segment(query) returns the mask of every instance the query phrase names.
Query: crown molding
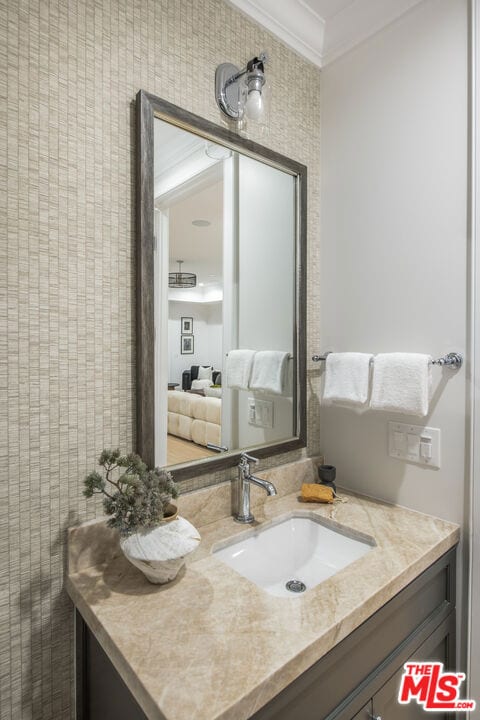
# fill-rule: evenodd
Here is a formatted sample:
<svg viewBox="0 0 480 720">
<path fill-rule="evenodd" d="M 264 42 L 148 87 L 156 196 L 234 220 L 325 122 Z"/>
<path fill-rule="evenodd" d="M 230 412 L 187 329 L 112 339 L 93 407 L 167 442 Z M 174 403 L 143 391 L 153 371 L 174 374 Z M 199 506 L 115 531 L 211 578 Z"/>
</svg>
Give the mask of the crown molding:
<svg viewBox="0 0 480 720">
<path fill-rule="evenodd" d="M 256 21 L 279 38 L 295 51 L 319 67 L 325 66 L 399 18 L 422 0 L 355 0 L 326 20 L 309 6 L 309 0 L 225 0 L 229 4 L 235 7 Z"/>
<path fill-rule="evenodd" d="M 266 28 L 293 49 L 316 65 L 321 67 L 325 27 L 325 21 L 316 13 L 300 0 L 238 0 L 226 0 L 227 3 L 234 6 Z"/>
</svg>

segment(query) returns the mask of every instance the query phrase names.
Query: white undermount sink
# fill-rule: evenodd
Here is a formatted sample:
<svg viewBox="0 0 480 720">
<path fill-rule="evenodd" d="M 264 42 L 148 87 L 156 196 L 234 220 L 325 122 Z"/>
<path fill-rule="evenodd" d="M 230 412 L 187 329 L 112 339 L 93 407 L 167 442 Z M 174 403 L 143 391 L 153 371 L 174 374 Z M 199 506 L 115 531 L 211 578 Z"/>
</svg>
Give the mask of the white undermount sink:
<svg viewBox="0 0 480 720">
<path fill-rule="evenodd" d="M 279 597 L 298 597 L 305 591 L 316 586 L 370 551 L 375 545 L 374 539 L 343 527 L 334 522 L 304 510 L 277 519 L 259 528 L 252 528 L 238 538 L 213 550 L 214 556 L 270 594 Z M 295 581 L 289 590 L 286 584 Z"/>
</svg>

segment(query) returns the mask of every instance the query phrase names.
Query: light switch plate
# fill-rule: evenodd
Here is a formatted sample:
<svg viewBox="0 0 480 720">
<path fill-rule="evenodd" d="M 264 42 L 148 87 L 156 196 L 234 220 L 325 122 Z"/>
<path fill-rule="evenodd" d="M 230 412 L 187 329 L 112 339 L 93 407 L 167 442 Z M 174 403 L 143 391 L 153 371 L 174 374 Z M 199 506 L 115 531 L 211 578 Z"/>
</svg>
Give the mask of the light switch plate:
<svg viewBox="0 0 480 720">
<path fill-rule="evenodd" d="M 249 414 L 249 418 L 248 420 L 249 424 L 254 425 L 258 427 L 273 428 L 273 401 L 259 400 L 258 398 L 248 397 Z"/>
<path fill-rule="evenodd" d="M 404 423 L 388 422 L 388 431 L 389 455 L 395 458 L 435 468 L 440 468 L 441 457 L 440 446 L 441 436 L 440 429 L 414 425 Z"/>
</svg>

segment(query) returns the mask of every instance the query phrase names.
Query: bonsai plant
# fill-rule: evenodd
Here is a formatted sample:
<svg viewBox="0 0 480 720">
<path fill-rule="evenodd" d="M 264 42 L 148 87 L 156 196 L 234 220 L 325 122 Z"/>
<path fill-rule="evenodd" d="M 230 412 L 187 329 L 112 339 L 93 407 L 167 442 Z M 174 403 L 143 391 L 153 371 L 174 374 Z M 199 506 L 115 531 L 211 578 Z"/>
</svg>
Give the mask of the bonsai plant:
<svg viewBox="0 0 480 720">
<path fill-rule="evenodd" d="M 169 472 L 159 468 L 149 469 L 139 456 L 134 454 L 121 455 L 120 450 L 103 450 L 98 461 L 104 473 L 94 471 L 88 474 L 84 481 L 85 488 L 83 494 L 88 498 L 96 494 L 103 494 L 103 507 L 109 517 L 106 524 L 120 531 L 120 546 L 127 559 L 144 573 L 148 580 L 154 583 L 165 583 L 175 578 L 184 561 L 185 556 L 196 548 L 200 540 L 199 532 L 184 518 L 177 516 L 177 509 L 169 502 L 178 496 L 178 488 Z"/>
<path fill-rule="evenodd" d="M 159 468 L 149 469 L 138 455 L 132 453 L 122 456 L 119 450 L 103 450 L 97 463 L 103 468 L 103 476 L 96 470 L 87 475 L 84 482 L 85 488 L 83 494 L 88 498 L 96 494 L 104 494 L 103 506 L 109 518 L 108 525 L 118 529 L 123 536 L 139 529 L 152 528 L 171 513 L 168 512 L 171 500 L 178 497 L 178 488 L 170 473 Z"/>
</svg>

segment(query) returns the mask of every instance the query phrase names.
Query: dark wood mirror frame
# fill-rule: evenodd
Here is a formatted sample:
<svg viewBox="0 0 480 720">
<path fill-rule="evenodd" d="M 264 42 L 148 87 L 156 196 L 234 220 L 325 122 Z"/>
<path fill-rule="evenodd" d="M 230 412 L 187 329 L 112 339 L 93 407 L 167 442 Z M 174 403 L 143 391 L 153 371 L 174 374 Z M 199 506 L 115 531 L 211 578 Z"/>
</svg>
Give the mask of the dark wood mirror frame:
<svg viewBox="0 0 480 720">
<path fill-rule="evenodd" d="M 136 341 L 137 345 L 136 387 L 137 451 L 149 466 L 153 466 L 155 459 L 154 436 L 155 411 L 154 322 L 154 118 L 158 117 L 179 127 L 277 167 L 297 177 L 296 282 L 295 325 L 293 370 L 295 381 L 294 388 L 293 407 L 297 409 L 295 425 L 296 435 L 289 439 L 253 449 L 260 459 L 306 446 L 306 252 L 307 170 L 305 166 L 247 139 L 240 137 L 229 129 L 217 125 L 159 98 L 140 90 L 136 97 Z M 238 464 L 241 450 L 227 454 L 173 467 L 175 479 L 179 480 L 232 467 Z"/>
</svg>

